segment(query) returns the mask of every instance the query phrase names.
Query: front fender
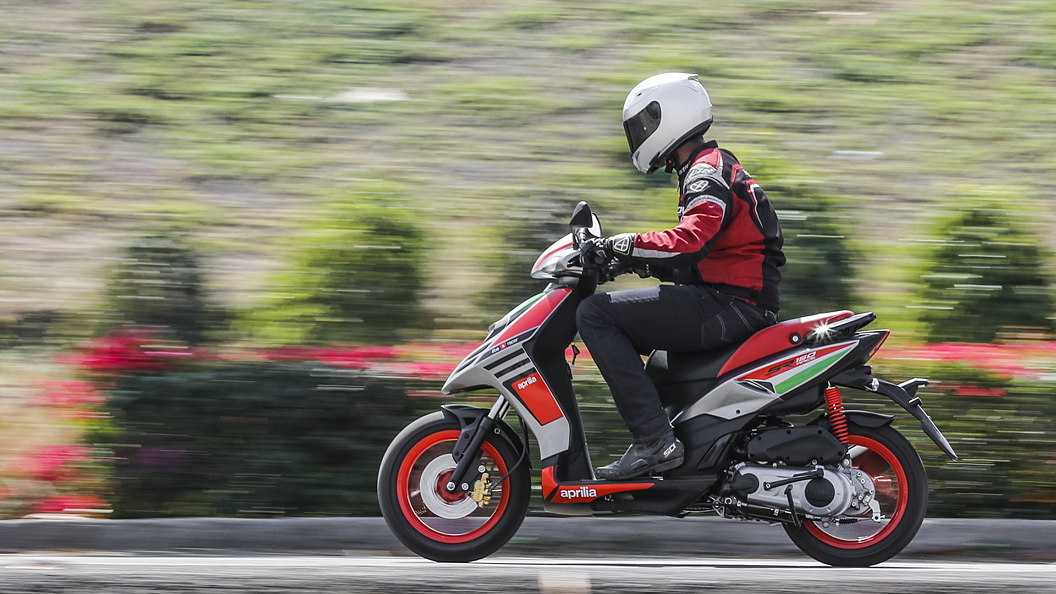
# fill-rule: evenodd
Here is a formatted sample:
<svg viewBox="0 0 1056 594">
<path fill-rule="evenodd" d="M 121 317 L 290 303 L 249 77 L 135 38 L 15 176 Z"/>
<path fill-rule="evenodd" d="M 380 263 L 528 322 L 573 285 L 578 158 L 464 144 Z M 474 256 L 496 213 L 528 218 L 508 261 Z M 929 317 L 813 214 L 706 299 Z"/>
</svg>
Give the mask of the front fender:
<svg viewBox="0 0 1056 594">
<path fill-rule="evenodd" d="M 461 452 L 465 449 L 473 435 L 481 418 L 487 416 L 489 410 L 465 404 L 446 404 L 441 406 L 444 415 L 450 419 L 459 422 L 461 430 L 461 434 L 452 454 L 457 461 L 461 456 Z M 495 419 L 496 428 L 501 438 L 511 445 L 518 455 L 522 453 L 526 446 L 522 439 L 507 422 L 501 419 Z M 529 458 L 526 462 L 530 466 L 531 462 Z"/>
</svg>

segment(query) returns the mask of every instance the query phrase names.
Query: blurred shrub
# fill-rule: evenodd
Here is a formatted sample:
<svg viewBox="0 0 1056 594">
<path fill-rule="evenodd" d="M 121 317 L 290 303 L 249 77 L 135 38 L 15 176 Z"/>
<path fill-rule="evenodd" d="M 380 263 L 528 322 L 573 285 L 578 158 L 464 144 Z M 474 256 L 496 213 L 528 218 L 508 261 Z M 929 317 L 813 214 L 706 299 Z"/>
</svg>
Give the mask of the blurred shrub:
<svg viewBox="0 0 1056 594">
<path fill-rule="evenodd" d="M 824 192 L 818 184 L 808 180 L 789 163 L 778 158 L 757 156 L 750 151 L 743 151 L 742 162 L 764 189 L 777 212 L 784 237 L 784 252 L 788 261 L 781 269 L 781 319 L 789 319 L 821 312 L 852 308 L 855 300 L 854 286 L 856 281 L 853 263 L 859 256 L 847 240 L 837 220 L 839 215 L 835 200 Z"/>
<path fill-rule="evenodd" d="M 248 314 L 245 327 L 262 338 L 285 344 L 312 344 L 355 341 L 388 344 L 398 343 L 407 331 L 427 329 L 431 323 L 428 314 L 420 305 L 420 293 L 423 283 L 424 238 L 410 217 L 395 209 L 344 200 L 328 202 L 306 232 L 294 241 L 288 269 L 274 280 L 275 293 L 269 296 L 270 305 Z"/>
<path fill-rule="evenodd" d="M 132 375 L 117 379 L 108 392 L 106 406 L 112 418 L 112 430 L 93 434 L 92 443 L 113 449 L 113 501 L 115 517 L 143 517 L 205 515 L 356 515 L 377 513 L 375 490 L 377 467 L 390 440 L 417 415 L 423 401 L 409 397 L 398 381 L 368 377 L 355 370 L 324 366 L 313 363 L 239 362 L 209 365 L 196 370 Z M 430 400 L 424 408 L 436 409 Z"/>
<path fill-rule="evenodd" d="M 494 273 L 495 282 L 478 297 L 478 304 L 487 314 L 500 317 L 521 302 L 544 289 L 549 282 L 531 278 L 532 266 L 547 247 L 569 233 L 568 222 L 577 200 L 567 197 L 548 196 L 544 198 L 527 199 L 520 201 L 521 210 L 505 213 L 502 224 L 493 229 L 493 239 L 486 243 L 488 251 L 485 257 Z"/>
<path fill-rule="evenodd" d="M 152 327 L 162 329 L 170 337 L 192 344 L 200 343 L 225 326 L 227 321 L 226 313 L 210 299 L 204 286 L 199 256 L 190 244 L 179 233 L 159 232 L 135 238 L 125 249 L 112 272 L 105 291 L 102 330 L 108 331 L 121 326 Z"/>
<path fill-rule="evenodd" d="M 1043 253 L 1036 238 L 1021 227 L 996 204 L 964 209 L 940 229 L 941 242 L 931 255 L 927 271 L 922 276 L 921 296 L 928 305 L 921 318 L 927 327 L 927 340 L 931 342 L 957 341 L 972 342 L 991 342 L 1002 329 L 1045 331 L 1052 330 L 1053 298 L 1052 287 L 1044 269 Z"/>
<path fill-rule="evenodd" d="M 55 310 L 34 310 L 22 312 L 9 316 L 0 317 L 0 348 L 6 348 L 29 345 L 40 345 L 46 342 L 48 333 L 57 323 L 61 323 L 63 313 Z"/>
<path fill-rule="evenodd" d="M 931 493 L 928 515 L 946 517 L 990 517 L 1053 518 L 1056 507 L 1056 478 L 1052 471 L 1056 456 L 1056 390 L 1051 382 L 997 375 L 938 355 L 927 362 L 879 362 L 877 374 L 889 378 L 928 377 L 934 383 L 919 392 L 926 410 L 957 452 L 960 460 L 952 462 L 924 435 L 915 419 L 882 397 L 861 392 L 847 393 L 849 408 L 857 408 L 864 400 L 885 412 L 896 415 L 896 424 L 917 447 L 928 470 Z"/>
</svg>

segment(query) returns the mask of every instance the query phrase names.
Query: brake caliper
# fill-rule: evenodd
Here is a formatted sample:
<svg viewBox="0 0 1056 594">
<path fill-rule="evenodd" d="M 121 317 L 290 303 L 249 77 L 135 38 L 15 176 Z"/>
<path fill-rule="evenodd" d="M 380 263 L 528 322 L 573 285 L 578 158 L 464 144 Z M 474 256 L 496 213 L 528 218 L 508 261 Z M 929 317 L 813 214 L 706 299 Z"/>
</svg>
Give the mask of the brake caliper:
<svg viewBox="0 0 1056 594">
<path fill-rule="evenodd" d="M 491 497 L 490 493 L 493 486 L 489 479 L 489 473 L 484 472 L 474 484 L 473 490 L 470 494 L 470 497 L 480 508 L 490 503 Z"/>
</svg>

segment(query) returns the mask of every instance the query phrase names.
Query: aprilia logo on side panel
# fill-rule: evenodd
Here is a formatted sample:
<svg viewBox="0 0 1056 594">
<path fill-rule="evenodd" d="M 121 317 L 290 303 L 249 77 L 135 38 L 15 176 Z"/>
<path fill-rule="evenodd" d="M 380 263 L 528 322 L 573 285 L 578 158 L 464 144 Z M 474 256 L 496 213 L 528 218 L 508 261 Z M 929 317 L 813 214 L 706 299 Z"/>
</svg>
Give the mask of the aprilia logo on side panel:
<svg viewBox="0 0 1056 594">
<path fill-rule="evenodd" d="M 560 497 L 566 499 L 589 498 L 597 498 L 597 490 L 584 486 L 573 489 L 560 489 Z"/>
<path fill-rule="evenodd" d="M 518 390 L 522 390 L 531 385 L 537 382 L 537 377 L 533 375 L 518 383 L 516 386 Z"/>
</svg>

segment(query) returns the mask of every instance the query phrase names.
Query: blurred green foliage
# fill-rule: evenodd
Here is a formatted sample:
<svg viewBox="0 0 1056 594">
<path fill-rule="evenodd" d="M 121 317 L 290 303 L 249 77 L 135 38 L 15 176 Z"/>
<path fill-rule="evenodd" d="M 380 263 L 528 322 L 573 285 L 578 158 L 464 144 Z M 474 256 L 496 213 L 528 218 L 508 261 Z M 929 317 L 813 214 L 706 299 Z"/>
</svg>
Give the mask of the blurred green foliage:
<svg viewBox="0 0 1056 594">
<path fill-rule="evenodd" d="M 435 403 L 408 398 L 403 383 L 363 376 L 355 371 L 327 367 L 314 363 L 226 363 L 200 366 L 193 370 L 131 375 L 118 379 L 108 392 L 106 407 L 110 417 L 109 429 L 89 435 L 90 444 L 114 451 L 112 486 L 114 517 L 199 516 L 361 515 L 378 513 L 374 488 L 378 464 L 389 441 L 424 409 L 435 409 Z"/>
<path fill-rule="evenodd" d="M 1054 327 L 1052 315 L 1056 310 L 1052 285 L 1044 265 L 1046 258 L 1035 237 L 997 204 L 965 206 L 940 229 L 939 243 L 933 251 L 929 268 L 923 276 L 921 298 L 928 308 L 923 311 L 922 320 L 927 326 L 928 341 L 992 342 L 1000 333 L 1031 332 L 1046 334 Z"/>
<path fill-rule="evenodd" d="M 151 327 L 162 331 L 164 336 L 194 345 L 216 336 L 227 324 L 227 314 L 208 293 L 201 266 L 200 257 L 192 246 L 181 234 L 174 232 L 160 232 L 134 238 L 116 261 L 105 291 L 105 304 L 101 312 L 102 320 L 101 330 L 104 334 L 122 326 Z"/>
<path fill-rule="evenodd" d="M 545 288 L 549 281 L 530 278 L 530 273 L 534 264 L 546 248 L 569 233 L 568 221 L 575 203 L 568 199 L 557 199 L 548 195 L 547 199 L 531 198 L 521 201 L 512 212 L 496 220 L 498 224 L 485 246 L 488 251 L 486 257 L 495 278 L 490 287 L 478 296 L 480 309 L 491 315 L 500 317 L 517 305 Z"/>
<path fill-rule="evenodd" d="M 80 329 L 40 342 L 53 316 L 69 328 L 97 315 L 101 294 L 122 323 L 178 324 L 167 316 L 201 307 L 202 320 L 185 320 L 185 341 L 209 336 L 214 312 L 233 310 L 242 344 L 369 341 L 482 336 L 481 313 L 494 314 L 536 290 L 527 272 L 537 252 L 563 233 L 567 204 L 587 199 L 611 233 L 672 227 L 676 197 L 669 175 L 640 176 L 629 163 L 618 114 L 627 90 L 650 74 L 676 70 L 699 72 L 715 103 L 714 138 L 740 156 L 782 213 L 790 264 L 785 268 L 783 317 L 853 305 L 876 310 L 898 341 L 929 332 L 929 320 L 989 339 L 991 307 L 1004 326 L 1051 327 L 1052 305 L 1028 279 L 1052 271 L 1050 252 L 1032 247 L 1052 237 L 1003 232 L 1005 223 L 985 221 L 964 237 L 1025 265 L 988 284 L 1023 288 L 999 304 L 918 275 L 922 264 L 936 274 L 983 274 L 941 247 L 933 254 L 897 240 L 935 236 L 930 213 L 944 208 L 968 186 L 1007 188 L 1038 221 L 1051 224 L 1050 188 L 1056 187 L 1056 15 L 1051 1 L 986 3 L 950 0 L 897 3 L 764 0 L 752 3 L 620 2 L 377 0 L 338 1 L 152 0 L 93 2 L 15 0 L 4 4 L 0 28 L 0 237 L 4 241 L 3 343 L 53 349 L 25 355 L 44 359 L 85 336 Z M 972 446 L 971 460 L 955 467 L 932 456 L 928 468 L 943 482 L 935 501 L 941 513 L 1028 514 L 1045 510 L 999 499 L 1003 489 L 1024 498 L 1054 484 L 1043 476 L 1053 447 L 1039 431 L 1050 433 L 1052 381 L 1009 385 L 1003 398 L 928 392 L 939 427 L 956 426 L 955 446 Z M 165 257 L 181 268 L 178 246 L 131 266 L 115 238 L 138 236 L 159 221 L 180 223 L 209 256 L 196 273 L 165 271 Z M 627 434 L 596 378 L 584 388 L 584 407 L 596 463 L 621 452 Z M 177 505 L 156 498 L 158 508 L 241 513 L 282 490 L 269 474 L 257 500 L 238 504 L 252 477 Z M 173 373 L 128 379 L 140 390 L 184 394 L 178 383 L 198 376 Z M 974 317 L 955 319 L 916 317 L 921 294 L 941 307 L 962 307 Z M 269 388 L 229 369 L 238 399 Z M 99 271 L 117 255 L 127 271 L 106 286 Z M 974 378 L 972 369 L 936 369 L 936 379 Z M 166 290 L 145 281 L 151 267 L 175 284 Z M 400 186 L 372 186 L 364 177 L 382 177 Z M 959 418 L 966 401 L 973 407 L 972 419 Z M 162 490 L 177 482 L 151 475 Z M 1012 301 L 1035 309 L 1010 313 Z"/>
<path fill-rule="evenodd" d="M 876 368 L 875 374 L 894 380 L 911 377 L 928 377 L 934 384 L 918 392 L 929 415 L 953 446 L 960 459 L 952 463 L 921 431 L 917 422 L 900 408 L 882 397 L 862 392 L 846 391 L 844 397 L 847 408 L 869 408 L 897 416 L 895 424 L 917 448 L 927 468 L 931 489 L 929 515 L 940 517 L 993 517 L 1052 518 L 1056 503 L 1052 467 L 1056 462 L 1056 405 L 1051 382 L 1003 377 L 967 366 L 937 360 L 933 361 L 880 363 Z"/>
<path fill-rule="evenodd" d="M 381 198 L 385 203 L 369 203 L 363 199 L 351 201 L 344 197 L 326 202 L 300 235 L 292 241 L 285 271 L 274 278 L 267 306 L 247 313 L 243 327 L 261 339 L 282 344 L 349 342 L 368 342 L 394 344 L 428 328 L 431 320 L 420 304 L 425 239 L 413 218 L 393 207 L 405 200 L 394 185 L 380 183 L 358 192 Z"/>
</svg>

